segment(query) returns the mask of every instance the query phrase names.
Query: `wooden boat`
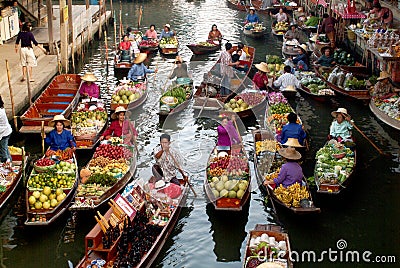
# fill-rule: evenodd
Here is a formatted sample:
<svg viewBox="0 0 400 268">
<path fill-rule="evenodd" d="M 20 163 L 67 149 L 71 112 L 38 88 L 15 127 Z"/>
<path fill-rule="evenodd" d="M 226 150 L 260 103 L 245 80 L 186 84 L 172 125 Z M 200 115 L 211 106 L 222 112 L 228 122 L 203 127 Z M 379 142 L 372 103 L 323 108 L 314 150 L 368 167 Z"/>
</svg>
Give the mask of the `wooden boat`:
<svg viewBox="0 0 400 268">
<path fill-rule="evenodd" d="M 172 116 L 176 115 L 188 107 L 193 98 L 193 84 L 188 84 L 190 85 L 186 85 L 186 100 L 179 104 L 175 107 L 171 109 L 168 105 L 160 105 L 160 110 L 158 113 L 160 120 L 161 121 L 165 120 L 168 116 Z M 183 85 L 177 85 L 177 87 L 181 86 Z M 161 100 L 162 96 L 160 99 L 161 104 Z M 173 90 L 173 87 L 172 89 L 169 90 Z"/>
<path fill-rule="evenodd" d="M 102 102 L 97 108 L 98 102 L 90 102 L 80 103 L 77 109 L 72 113 L 71 120 L 71 130 L 76 142 L 76 150 L 90 150 L 94 148 L 97 144 L 102 133 L 104 132 L 108 125 L 108 113 L 106 108 L 103 108 Z M 79 123 L 75 122 L 77 121 L 81 122 L 80 114 L 87 118 L 97 117 L 95 122 L 96 126 L 83 126 Z M 91 114 L 88 108 L 93 105 L 97 107 L 92 113 Z M 93 124 L 93 119 L 91 124 Z M 103 123 L 101 126 L 101 121 Z"/>
<path fill-rule="evenodd" d="M 275 240 L 278 245 L 275 248 L 279 250 L 283 250 L 287 253 L 279 258 L 274 259 L 272 261 L 283 265 L 283 267 L 293 268 L 293 264 L 290 257 L 291 255 L 291 250 L 289 238 L 288 234 L 282 230 L 280 226 L 268 224 L 256 224 L 255 229 L 250 231 L 248 237 L 246 245 L 244 258 L 243 263 L 243 268 L 256 267 L 265 261 L 270 261 L 270 257 L 267 252 L 267 255 L 257 256 L 260 252 L 254 252 L 255 244 L 251 243 L 256 241 L 253 240 L 258 237 L 263 238 L 263 242 L 264 241 L 270 244 L 270 241 L 267 242 L 266 239 L 275 238 L 271 240 Z M 279 246 L 279 241 L 281 244 L 282 249 Z M 259 249 L 262 251 L 265 249 Z"/>
<path fill-rule="evenodd" d="M 158 50 L 159 42 L 158 40 L 152 39 L 150 40 L 144 40 L 139 43 L 139 48 L 142 53 L 145 53 L 150 54 L 155 52 Z"/>
<path fill-rule="evenodd" d="M 30 202 L 30 198 L 34 195 L 37 190 L 41 195 L 44 194 L 44 189 L 43 185 L 39 188 L 32 186 L 31 182 L 34 181 L 36 176 L 40 174 L 34 170 L 32 171 L 28 180 L 26 189 L 25 193 L 26 203 L 26 218 L 25 225 L 30 226 L 46 226 L 51 224 L 65 212 L 73 199 L 74 198 L 79 179 L 78 167 L 76 159 L 74 154 L 72 162 L 75 166 L 75 173 L 70 176 L 74 178 L 71 187 L 65 187 L 66 179 L 58 177 L 61 176 L 67 176 L 66 174 L 61 172 L 55 173 L 52 171 L 48 172 L 48 174 L 52 174 L 52 178 L 58 178 L 58 181 L 65 181 L 63 188 L 56 188 L 61 191 L 65 198 L 58 202 L 58 194 L 57 197 L 58 204 L 54 207 L 50 207 L 47 209 L 42 208 L 40 209 L 35 209 L 36 203 L 31 205 Z M 51 182 L 49 178 L 45 185 L 50 187 Z M 54 173 L 57 177 L 53 176 Z M 44 201 L 42 204 L 44 205 Z"/>
<path fill-rule="evenodd" d="M 398 130 L 400 130 L 400 121 L 395 119 L 395 118 L 390 117 L 390 116 L 381 110 L 377 107 L 374 100 L 372 98 L 369 104 L 369 107 L 372 113 L 380 120 L 386 124 Z"/>
<path fill-rule="evenodd" d="M 368 89 L 360 90 L 347 90 L 329 82 L 319 71 L 318 67 L 314 65 L 314 70 L 317 76 L 321 78 L 333 91 L 339 95 L 362 101 L 369 101 L 371 97 Z"/>
<path fill-rule="evenodd" d="M 127 158 L 129 162 L 128 168 L 126 172 L 121 174 L 117 181 L 113 185 L 106 188 L 97 189 L 93 185 L 84 184 L 81 182 L 78 186 L 78 190 L 76 195 L 75 200 L 71 205 L 69 209 L 72 210 L 85 210 L 96 209 L 113 197 L 125 187 L 134 174 L 136 170 L 137 166 L 137 151 L 131 148 L 131 153 L 133 150 L 133 155 Z M 91 170 L 91 162 L 89 162 L 85 169 Z M 113 160 L 105 158 L 110 162 Z M 92 189 L 96 189 L 95 191 L 90 190 Z M 94 156 L 92 160 L 96 157 Z"/>
<path fill-rule="evenodd" d="M 262 12 L 260 9 L 262 2 L 261 0 L 255 0 L 250 3 L 253 5 L 243 5 L 241 0 L 227 0 L 227 3 L 228 7 L 241 11 L 248 11 L 250 7 L 254 7 L 257 11 Z"/>
<path fill-rule="evenodd" d="M 112 206 L 103 217 L 105 219 L 99 222 L 85 237 L 85 255 L 76 267 L 79 268 L 85 268 L 93 261 L 99 258 L 106 260 L 106 265 L 111 263 L 118 264 L 118 253 L 117 249 L 120 244 L 121 239 L 124 234 L 120 234 L 116 240 L 107 249 L 103 247 L 103 241 L 104 234 L 102 230 L 101 224 L 110 219 L 112 214 L 116 215 L 115 209 L 119 211 L 123 208 L 117 205 L 123 203 L 125 207 L 130 207 L 130 210 L 133 211 L 131 218 L 134 225 L 136 215 L 140 213 L 144 214 L 147 205 L 150 212 L 153 208 L 149 205 L 160 207 L 161 202 L 148 194 L 138 193 L 142 191 L 140 187 L 136 187 L 132 192 L 131 196 L 138 196 L 137 192 L 145 201 L 141 202 L 139 206 L 137 206 L 129 202 L 129 198 L 125 198 L 124 196 L 119 196 L 112 202 Z M 155 261 L 168 238 L 171 234 L 175 227 L 187 197 L 189 189 L 188 184 L 182 180 L 180 180 L 182 191 L 181 195 L 177 198 L 173 200 L 173 209 L 169 216 L 168 220 L 164 226 L 160 226 L 161 230 L 155 239 L 152 245 L 145 254 L 141 256 L 140 261 L 131 267 L 143 268 L 152 267 L 153 262 Z M 119 223 L 120 228 L 124 228 L 125 224 L 123 223 Z M 131 247 L 133 241 L 127 241 Z M 154 224 L 146 222 L 146 226 Z"/>
<path fill-rule="evenodd" d="M 211 68 L 210 72 L 211 76 L 205 75 L 204 79 L 200 86 L 197 87 L 194 96 L 195 100 L 194 101 L 193 109 L 198 110 L 202 110 L 217 111 L 221 110 L 226 99 L 234 97 L 236 93 L 243 89 L 243 84 L 246 78 L 247 78 L 252 66 L 255 54 L 255 48 L 247 46 L 246 49 L 249 56 L 246 61 L 240 61 L 240 64 L 250 66 L 246 73 L 238 73 L 233 70 L 234 76 L 231 80 L 231 85 L 230 90 L 233 92 L 227 96 L 220 96 L 220 84 L 221 80 L 220 73 L 220 60 L 217 61 L 215 65 Z M 237 46 L 232 49 L 236 50 Z"/>
<path fill-rule="evenodd" d="M 283 39 L 284 36 L 287 30 L 285 31 L 277 31 L 272 25 L 271 27 L 271 31 L 273 35 L 281 39 Z"/>
<path fill-rule="evenodd" d="M 329 154 L 326 159 L 330 164 L 332 172 L 325 172 L 324 168 L 327 164 L 324 163 L 324 158 L 326 157 L 319 156 L 320 151 L 326 148 L 331 148 L 331 145 L 325 144 L 317 153 L 317 161 L 314 170 L 314 176 L 317 188 L 317 192 L 327 194 L 338 194 L 344 189 L 348 187 L 352 180 L 354 176 L 354 171 L 356 167 L 356 155 L 355 144 L 353 145 L 353 149 L 348 151 L 349 154 L 344 153 L 340 155 L 333 155 Z M 339 177 L 335 172 L 335 167 L 331 162 L 336 160 L 338 165 L 340 165 L 340 172 L 338 169 Z M 338 161 L 344 161 L 339 163 Z"/>
<path fill-rule="evenodd" d="M 121 106 L 128 110 L 133 110 L 137 108 L 143 104 L 147 99 L 148 96 L 147 81 L 146 79 L 144 82 L 137 82 L 139 83 L 134 82 L 134 84 L 136 84 L 141 83 L 142 85 L 141 86 L 143 90 L 143 94 L 137 99 L 127 104 L 112 103 L 111 101 L 110 105 L 110 109 L 111 111 L 115 111 L 117 107 Z"/>
<path fill-rule="evenodd" d="M 18 186 L 22 178 L 23 179 L 24 178 L 27 164 L 28 162 L 28 156 L 24 154 L 26 153 L 25 152 L 22 147 L 22 153 L 17 155 L 11 155 L 12 159 L 12 163 L 13 171 L 10 172 L 6 175 L 4 175 L 7 182 L 6 186 L 2 184 L 5 188 L 3 192 L 0 193 L 0 209 L 4 208 L 14 192 Z"/>
<path fill-rule="evenodd" d="M 176 56 L 178 53 L 179 44 L 177 38 L 175 38 L 176 42 L 177 42 L 176 45 L 169 44 L 165 45 L 162 44 L 162 40 L 160 41 L 159 48 L 160 53 L 165 56 Z"/>
<path fill-rule="evenodd" d="M 320 102 L 325 102 L 329 101 L 336 96 L 334 95 L 321 95 L 313 93 L 311 91 L 309 88 L 303 85 L 301 85 L 301 87 L 297 90 L 302 94 L 308 96 L 313 99 Z"/>
<path fill-rule="evenodd" d="M 55 115 L 63 114 L 65 118 L 69 118 L 79 101 L 79 90 L 81 83 L 81 77 L 77 74 L 63 74 L 55 77 L 35 101 L 21 117 L 21 120 L 23 125 L 19 131 L 23 133 L 41 133 L 41 125 L 44 121 L 45 131 L 48 132 L 54 128 L 48 127 L 48 123 L 52 120 Z"/>
<path fill-rule="evenodd" d="M 202 55 L 211 53 L 215 52 L 221 48 L 221 43 L 217 44 L 216 44 L 208 42 L 207 43 L 213 44 L 211 45 L 201 45 L 206 42 L 202 42 L 199 42 L 201 43 L 187 45 L 188 48 L 196 55 Z"/>
<path fill-rule="evenodd" d="M 244 206 L 249 203 L 251 192 L 250 193 L 251 183 L 251 175 L 249 171 L 247 157 L 241 145 L 236 145 L 228 150 L 225 148 L 221 148 L 215 147 L 209 157 L 208 162 L 208 167 L 206 171 L 204 183 L 204 189 L 207 197 L 217 211 L 224 211 L 237 212 L 242 211 Z M 219 187 L 218 183 L 222 183 L 224 185 L 223 175 L 219 177 L 219 181 L 218 182 L 213 178 L 215 177 L 209 167 L 210 165 L 220 152 L 225 152 L 231 157 L 241 158 L 243 162 L 246 161 L 247 168 L 246 175 L 242 175 L 241 182 L 235 185 L 236 188 L 243 181 L 247 182 L 246 188 L 242 191 L 244 191 L 242 198 L 232 197 L 234 198 L 226 197 L 216 197 L 215 194 L 216 188 Z M 215 189 L 210 182 L 211 181 L 216 184 Z M 228 192 L 226 189 L 222 189 L 219 194 L 224 190 Z M 245 176 L 248 176 L 248 181 L 246 180 Z M 230 163 L 232 160 L 230 157 Z M 231 189 L 235 187 L 229 187 Z M 238 187 L 241 189 L 241 186 Z"/>
<path fill-rule="evenodd" d="M 267 30 L 266 27 L 262 26 L 260 23 L 261 27 L 260 26 L 250 29 L 247 28 L 245 24 L 243 27 L 243 33 L 246 37 L 247 36 L 254 38 L 260 38 L 264 37 L 265 34 Z"/>
</svg>

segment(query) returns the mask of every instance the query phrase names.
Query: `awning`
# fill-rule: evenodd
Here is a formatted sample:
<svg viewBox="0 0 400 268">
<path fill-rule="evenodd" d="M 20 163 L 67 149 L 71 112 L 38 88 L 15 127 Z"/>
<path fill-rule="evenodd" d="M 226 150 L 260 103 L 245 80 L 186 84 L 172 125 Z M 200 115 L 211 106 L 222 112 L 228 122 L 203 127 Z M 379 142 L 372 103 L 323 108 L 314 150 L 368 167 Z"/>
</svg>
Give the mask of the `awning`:
<svg viewBox="0 0 400 268">
<path fill-rule="evenodd" d="M 344 19 L 363 19 L 367 17 L 365 14 L 357 11 L 354 13 L 347 13 L 343 11 L 341 12 L 337 11 L 339 10 L 335 10 L 333 11 Z"/>
</svg>

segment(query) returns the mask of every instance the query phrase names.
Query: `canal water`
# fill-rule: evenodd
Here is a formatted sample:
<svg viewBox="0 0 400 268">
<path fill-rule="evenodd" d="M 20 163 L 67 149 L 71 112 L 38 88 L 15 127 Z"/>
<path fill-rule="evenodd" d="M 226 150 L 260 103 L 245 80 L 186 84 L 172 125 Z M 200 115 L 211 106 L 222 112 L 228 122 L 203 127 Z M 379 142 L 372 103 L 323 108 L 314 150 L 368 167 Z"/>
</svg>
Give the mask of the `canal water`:
<svg viewBox="0 0 400 268">
<path fill-rule="evenodd" d="M 231 215 L 216 213 L 207 203 L 202 186 L 208 155 L 215 144 L 217 121 L 204 117 L 196 120 L 190 107 L 177 118 L 169 119 L 160 126 L 158 119 L 158 100 L 173 66 L 173 59 L 165 59 L 158 54 L 145 61 L 152 68 L 159 68 L 159 73 L 149 76 L 150 94 L 145 104 L 130 116 L 137 124 L 139 152 L 138 168 L 135 178 L 148 178 L 152 161 L 151 153 L 162 132 L 171 133 L 174 145 L 185 156 L 186 162 L 185 168 L 190 172 L 197 198 L 191 194 L 176 226 L 156 261 L 153 267 L 241 267 L 247 233 L 258 223 L 280 224 L 290 235 L 292 249 L 300 254 L 305 251 L 315 251 L 320 261 L 316 262 L 299 261 L 295 267 L 398 267 L 400 259 L 400 218 L 399 193 L 400 189 L 399 132 L 384 125 L 372 115 L 367 106 L 355 102 L 338 99 L 330 103 L 322 104 L 306 98 L 298 97 L 292 104 L 311 136 L 311 148 L 303 168 L 306 176 L 312 176 L 315 152 L 324 144 L 331 120 L 330 112 L 340 107 L 346 107 L 360 129 L 384 151 L 393 154 L 393 158 L 382 157 L 359 133 L 355 132 L 358 149 L 357 161 L 358 167 L 353 184 L 339 196 L 329 197 L 314 194 L 315 204 L 321 208 L 321 214 L 311 217 L 298 217 L 278 209 L 276 214 L 269 201 L 265 206 L 265 198 L 253 180 L 250 206 L 241 213 Z M 281 42 L 268 32 L 264 39 L 256 40 L 243 36 L 240 30 L 246 14 L 229 8 L 224 0 L 208 0 L 200 1 L 168 0 L 163 1 L 123 2 L 121 16 L 123 25 L 136 27 L 139 6 L 143 5 L 143 17 L 141 24 L 143 30 L 154 23 L 159 31 L 164 23 L 170 23 L 180 39 L 180 54 L 186 62 L 194 62 L 189 65 L 196 83 L 200 83 L 202 76 L 217 58 L 219 53 L 198 57 L 194 56 L 184 45 L 205 39 L 212 24 L 216 23 L 226 39 L 234 43 L 240 41 L 256 48 L 255 62 L 265 61 L 265 54 L 280 55 Z M 52 226 L 40 229 L 24 227 L 24 195 L 22 189 L 13 200 L 0 226 L 0 259 L 2 267 L 66 267 L 69 259 L 75 266 L 84 254 L 84 236 L 95 224 L 94 213 L 78 213 L 74 225 L 69 211 Z M 113 71 L 111 51 L 108 58 L 110 64 L 106 64 L 105 45 L 103 40 L 94 42 L 92 47 L 85 53 L 85 60 L 77 63 L 80 73 L 91 69 L 102 82 L 102 93 L 107 94 L 118 83 Z M 377 255 L 396 256 L 398 264 L 369 264 L 361 260 L 357 263 L 346 263 L 344 257 L 340 259 L 339 252 L 345 255 L 346 251 L 371 252 L 370 260 Z M 23 145 L 35 156 L 40 155 L 40 135 L 16 135 L 12 140 Z M 244 122 L 241 126 L 243 141 L 252 161 L 253 156 L 251 130 L 259 126 L 258 122 Z M 113 46 L 114 27 L 108 26 L 108 44 L 110 50 Z M 89 159 L 91 155 L 78 155 L 81 166 Z M 116 20 L 119 25 L 119 3 L 114 0 L 114 8 L 117 12 Z M 266 26 L 270 28 L 269 16 L 260 15 Z M 322 251 L 340 251 L 329 255 L 319 258 Z"/>
</svg>

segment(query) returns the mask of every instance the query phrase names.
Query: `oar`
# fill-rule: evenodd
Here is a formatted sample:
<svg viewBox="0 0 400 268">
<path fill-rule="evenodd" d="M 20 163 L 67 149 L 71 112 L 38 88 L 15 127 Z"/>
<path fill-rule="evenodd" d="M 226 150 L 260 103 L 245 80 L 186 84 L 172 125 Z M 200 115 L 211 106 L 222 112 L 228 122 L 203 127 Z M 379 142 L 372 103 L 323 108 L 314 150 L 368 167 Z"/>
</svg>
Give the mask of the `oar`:
<svg viewBox="0 0 400 268">
<path fill-rule="evenodd" d="M 171 154 L 167 152 L 167 154 L 169 154 L 177 167 L 178 167 L 178 170 L 182 173 L 183 177 L 188 184 L 195 197 L 197 197 L 197 195 L 188 178 L 187 176 L 186 180 L 183 172 L 183 170 L 172 154 Z"/>
<path fill-rule="evenodd" d="M 6 65 L 8 81 L 10 96 L 11 102 L 12 114 L 14 121 L 14 123 L 16 131 L 18 131 L 17 120 L 17 118 L 15 112 L 15 108 L 13 92 L 11 84 L 10 71 L 8 60 L 6 60 Z"/>
<path fill-rule="evenodd" d="M 352 126 L 369 142 L 379 153 L 379 154 L 390 157 L 392 156 L 391 154 L 383 152 L 372 140 L 367 137 L 365 133 L 358 128 L 353 122 L 351 122 Z"/>
<path fill-rule="evenodd" d="M 41 121 L 41 135 L 42 151 L 42 155 L 44 155 L 45 146 L 44 141 L 44 134 L 45 136 L 44 127 L 44 121 Z"/>
</svg>

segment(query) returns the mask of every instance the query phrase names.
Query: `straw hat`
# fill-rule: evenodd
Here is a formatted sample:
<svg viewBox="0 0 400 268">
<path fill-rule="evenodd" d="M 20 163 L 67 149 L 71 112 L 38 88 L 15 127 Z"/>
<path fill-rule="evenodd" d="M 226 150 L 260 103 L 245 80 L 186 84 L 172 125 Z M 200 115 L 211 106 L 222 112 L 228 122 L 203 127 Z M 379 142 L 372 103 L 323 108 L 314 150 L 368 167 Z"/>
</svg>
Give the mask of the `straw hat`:
<svg viewBox="0 0 400 268">
<path fill-rule="evenodd" d="M 260 62 L 259 64 L 255 64 L 255 67 L 259 70 L 265 73 L 268 73 L 269 71 L 268 65 L 264 62 Z"/>
<path fill-rule="evenodd" d="M 146 53 L 139 53 L 139 54 L 135 59 L 133 63 L 135 64 L 139 64 L 143 62 L 145 59 L 146 61 L 147 55 Z"/>
<path fill-rule="evenodd" d="M 292 147 L 287 147 L 289 148 L 283 148 L 278 151 L 279 154 L 283 157 L 287 159 L 293 160 L 297 160 L 301 159 L 301 155 L 300 153 L 296 151 L 296 149 Z"/>
<path fill-rule="evenodd" d="M 96 76 L 92 73 L 90 72 L 86 72 L 82 77 L 81 75 L 81 79 L 85 81 L 92 82 L 94 82 L 98 80 Z"/>
<path fill-rule="evenodd" d="M 68 126 L 70 125 L 70 121 L 64 117 L 65 116 L 61 114 L 59 115 L 55 115 L 53 118 L 48 124 L 50 127 L 54 127 L 56 122 L 58 121 L 62 121 L 64 124 L 64 126 Z"/>
<path fill-rule="evenodd" d="M 303 146 L 299 143 L 297 138 L 288 138 L 287 142 L 283 144 L 282 145 L 290 147 L 305 147 Z"/>
<path fill-rule="evenodd" d="M 250 11 L 251 10 L 257 11 L 256 10 L 254 7 L 250 7 Z"/>
<path fill-rule="evenodd" d="M 337 111 L 334 111 L 330 114 L 334 117 L 335 117 L 340 113 L 346 115 L 344 116 L 348 116 L 348 114 L 347 109 L 343 108 L 338 108 Z"/>
<path fill-rule="evenodd" d="M 283 90 L 286 91 L 296 91 L 296 89 L 294 85 L 289 85 Z"/>
<path fill-rule="evenodd" d="M 162 180 L 158 180 L 155 184 L 154 187 L 156 188 L 154 189 L 161 190 L 167 187 L 168 185 L 169 187 L 169 183 L 166 183 Z"/>
<path fill-rule="evenodd" d="M 163 26 L 166 27 L 169 29 L 170 29 L 170 23 L 169 25 L 168 23 Z"/>
<path fill-rule="evenodd" d="M 382 71 L 381 73 L 380 71 L 380 75 L 377 79 L 378 81 L 383 80 L 389 78 L 390 78 L 390 76 L 386 71 Z"/>
<path fill-rule="evenodd" d="M 122 112 L 126 112 L 127 110 L 122 106 L 118 106 L 115 111 L 111 116 L 112 119 L 117 119 L 119 113 Z"/>
<path fill-rule="evenodd" d="M 297 12 L 303 12 L 303 7 L 299 7 L 297 10 Z"/>
<path fill-rule="evenodd" d="M 302 45 L 298 46 L 306 52 L 307 50 L 307 45 L 305 44 L 300 44 Z"/>
</svg>

